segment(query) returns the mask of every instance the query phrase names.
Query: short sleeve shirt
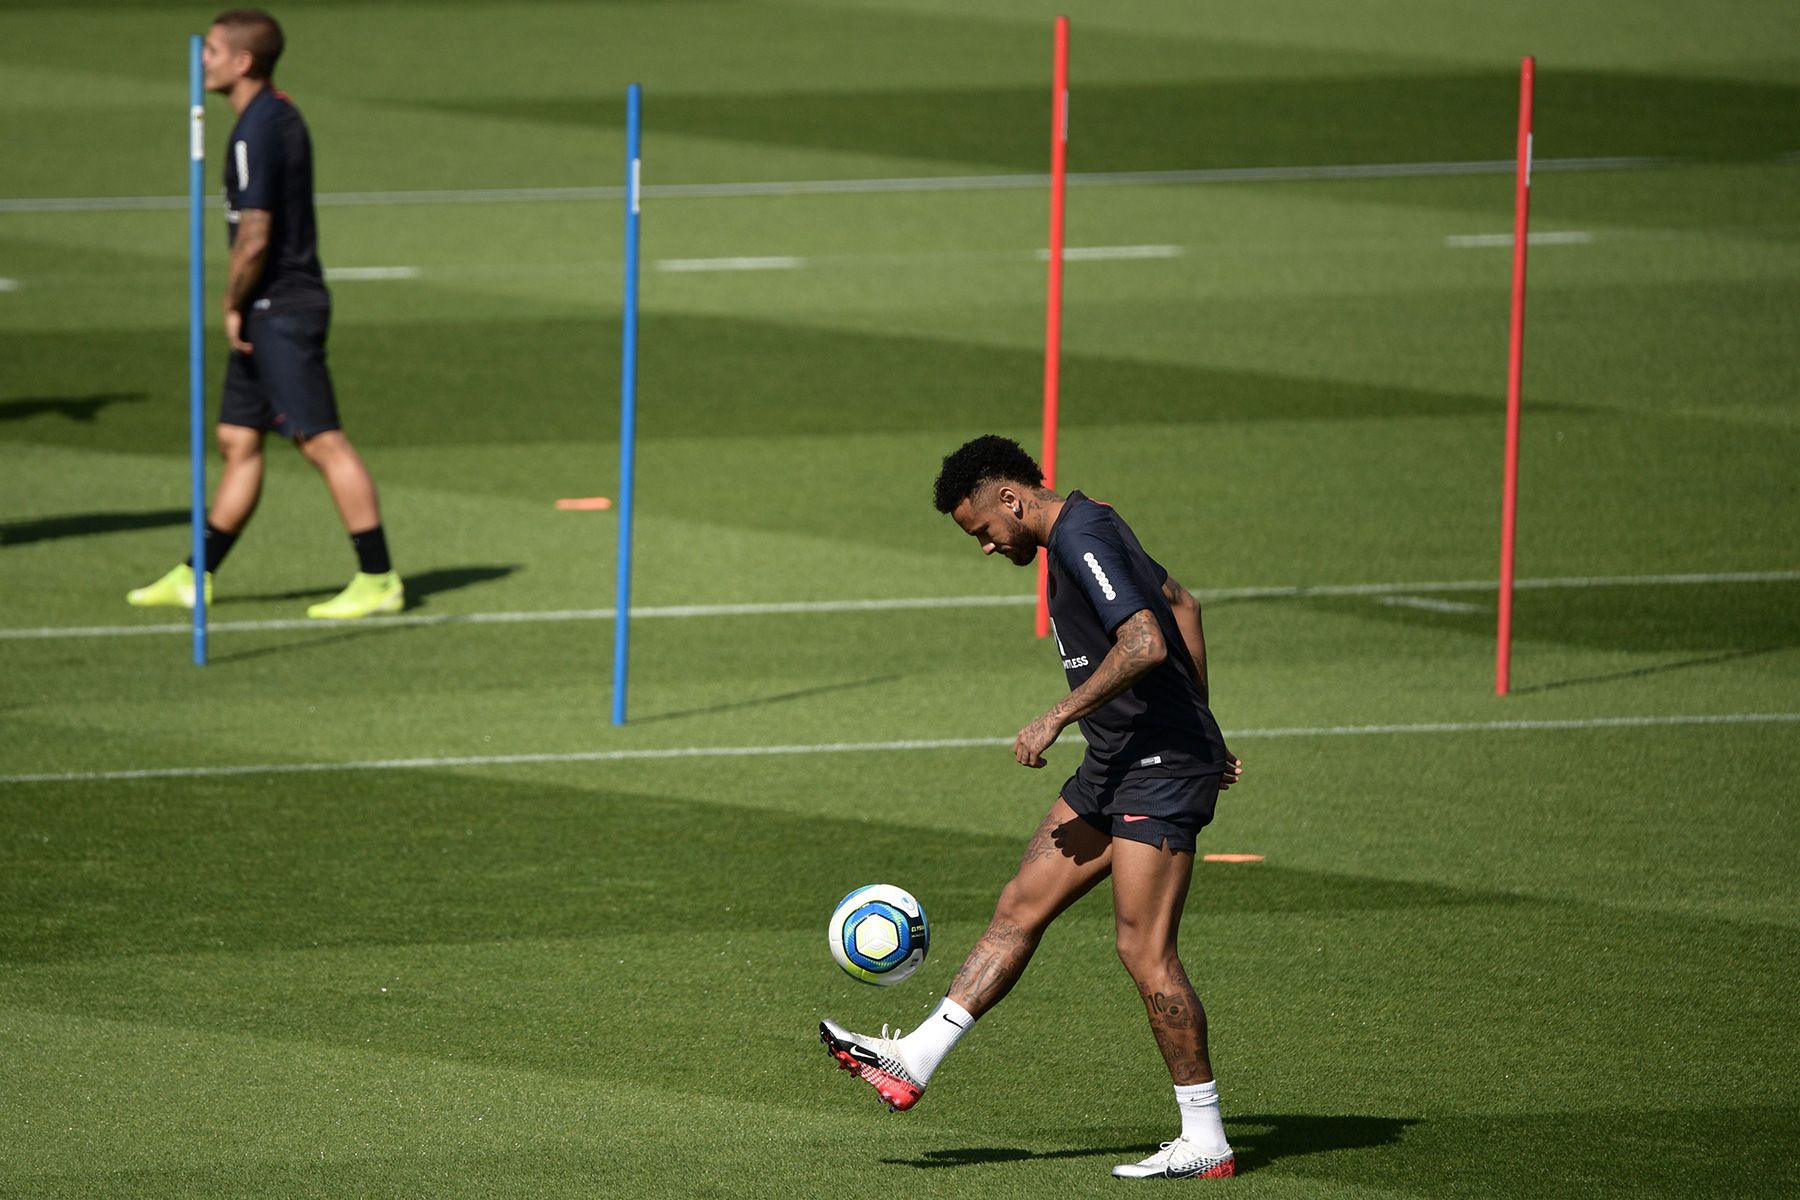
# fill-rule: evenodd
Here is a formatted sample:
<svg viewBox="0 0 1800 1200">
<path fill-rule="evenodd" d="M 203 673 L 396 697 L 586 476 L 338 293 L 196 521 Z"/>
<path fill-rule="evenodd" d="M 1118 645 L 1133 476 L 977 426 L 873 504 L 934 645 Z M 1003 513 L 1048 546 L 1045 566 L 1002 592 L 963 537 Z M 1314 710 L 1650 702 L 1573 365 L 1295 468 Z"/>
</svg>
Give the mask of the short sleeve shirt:
<svg viewBox="0 0 1800 1200">
<path fill-rule="evenodd" d="M 1150 610 L 1169 649 L 1168 656 L 1126 690 L 1078 723 L 1089 746 L 1081 771 L 1096 780 L 1134 770 L 1163 776 L 1193 776 L 1223 771 L 1228 754 L 1220 729 L 1203 699 L 1175 616 L 1161 589 L 1169 574 L 1143 550 L 1134 533 L 1112 508 L 1075 491 L 1068 496 L 1047 540 L 1049 605 L 1056 641 L 1071 690 L 1090 679 L 1114 644 L 1116 629 L 1137 612 Z"/>
<path fill-rule="evenodd" d="M 270 244 L 262 275 L 251 294 L 249 308 L 259 311 L 320 307 L 330 302 L 318 256 L 310 136 L 298 110 L 285 94 L 265 86 L 238 117 L 230 136 L 223 175 L 229 242 L 235 243 L 242 209 L 259 209 L 271 213 Z"/>
</svg>

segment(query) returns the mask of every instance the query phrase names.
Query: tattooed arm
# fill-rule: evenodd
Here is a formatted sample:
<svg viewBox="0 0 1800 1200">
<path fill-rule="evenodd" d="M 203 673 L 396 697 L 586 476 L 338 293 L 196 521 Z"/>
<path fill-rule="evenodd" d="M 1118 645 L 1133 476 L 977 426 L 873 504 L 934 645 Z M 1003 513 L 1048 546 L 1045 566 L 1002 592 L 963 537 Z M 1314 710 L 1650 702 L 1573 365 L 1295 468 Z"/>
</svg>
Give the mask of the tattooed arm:
<svg viewBox="0 0 1800 1200">
<path fill-rule="evenodd" d="M 245 208 L 240 210 L 236 236 L 231 247 L 224 304 L 224 321 L 227 337 L 232 349 L 240 353 L 251 353 L 251 347 L 242 337 L 243 314 L 257 283 L 262 277 L 270 246 L 272 223 L 272 214 L 265 210 Z"/>
<path fill-rule="evenodd" d="M 1143 608 L 1116 627 L 1114 644 L 1091 677 L 1043 715 L 1019 732 L 1014 744 L 1015 756 L 1019 764 L 1037 769 L 1046 765 L 1041 755 L 1068 725 L 1102 707 L 1168 657 L 1168 647 L 1152 611 Z"/>
</svg>

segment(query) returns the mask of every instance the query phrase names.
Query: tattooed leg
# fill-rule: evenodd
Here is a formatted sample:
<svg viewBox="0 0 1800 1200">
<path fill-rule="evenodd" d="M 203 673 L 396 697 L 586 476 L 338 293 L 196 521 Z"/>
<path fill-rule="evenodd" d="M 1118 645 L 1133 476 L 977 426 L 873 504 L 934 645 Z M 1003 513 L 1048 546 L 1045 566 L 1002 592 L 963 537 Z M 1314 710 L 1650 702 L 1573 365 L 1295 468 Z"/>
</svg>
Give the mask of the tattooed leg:
<svg viewBox="0 0 1800 1200">
<path fill-rule="evenodd" d="M 1045 930 L 1060 913 L 1095 886 L 1111 870 L 1111 839 L 1086 824 L 1059 797 L 1027 844 L 1016 876 L 1004 887 L 989 925 L 960 968 L 947 995 L 976 1017 L 1003 999 L 1024 972 Z"/>
<path fill-rule="evenodd" d="M 1176 1085 L 1203 1083 L 1214 1078 L 1208 1052 L 1206 1014 L 1176 951 L 1180 918 L 1191 875 L 1193 854 L 1173 852 L 1121 839 L 1114 847 L 1114 884 L 1118 953 L 1143 997 L 1150 1026 Z"/>
<path fill-rule="evenodd" d="M 1206 1016 L 1202 1005 L 1178 959 L 1171 959 L 1160 978 L 1150 985 L 1138 978 L 1137 985 L 1144 1000 L 1151 1028 L 1172 1078 L 1179 1085 L 1203 1083 L 1213 1078 L 1208 1052 Z"/>
</svg>

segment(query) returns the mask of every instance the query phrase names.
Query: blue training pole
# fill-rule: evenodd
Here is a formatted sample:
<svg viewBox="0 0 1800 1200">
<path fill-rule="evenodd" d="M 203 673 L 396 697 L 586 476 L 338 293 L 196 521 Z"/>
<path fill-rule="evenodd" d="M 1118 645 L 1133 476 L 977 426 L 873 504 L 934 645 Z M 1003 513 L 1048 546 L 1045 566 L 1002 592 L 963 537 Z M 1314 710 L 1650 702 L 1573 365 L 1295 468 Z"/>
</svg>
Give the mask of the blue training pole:
<svg viewBox="0 0 1800 1200">
<path fill-rule="evenodd" d="M 203 667 L 207 661 L 207 607 L 205 589 L 205 558 L 206 473 L 204 451 L 204 333 L 203 312 L 204 280 L 203 261 L 204 121 L 202 55 L 202 36 L 192 35 L 189 42 L 190 143 L 189 150 L 189 358 L 192 551 L 195 581 L 193 616 L 193 662 Z"/>
<path fill-rule="evenodd" d="M 618 559 L 617 563 L 612 724 L 624 725 L 626 716 L 631 579 L 635 433 L 640 183 L 641 85 L 633 83 L 627 89 L 627 200 L 625 218 L 625 256 L 622 352 Z"/>
</svg>

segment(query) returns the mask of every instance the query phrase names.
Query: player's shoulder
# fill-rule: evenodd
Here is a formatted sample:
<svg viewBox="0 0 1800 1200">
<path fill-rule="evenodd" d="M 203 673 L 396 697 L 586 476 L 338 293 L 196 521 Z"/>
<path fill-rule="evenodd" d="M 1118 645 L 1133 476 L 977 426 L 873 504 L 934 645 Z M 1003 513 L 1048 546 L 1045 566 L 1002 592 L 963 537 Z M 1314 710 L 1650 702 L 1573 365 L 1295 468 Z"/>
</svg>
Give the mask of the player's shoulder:
<svg viewBox="0 0 1800 1200">
<path fill-rule="evenodd" d="M 304 123 L 296 103 L 287 93 L 271 87 L 260 92 L 245 109 L 239 119 L 239 125 L 252 125 L 271 130 L 280 129 L 295 123 Z"/>
<path fill-rule="evenodd" d="M 1113 540 L 1124 523 L 1111 506 L 1088 497 L 1079 491 L 1072 491 L 1065 501 L 1065 505 L 1057 520 L 1056 532 L 1074 537 L 1101 537 Z"/>
</svg>

